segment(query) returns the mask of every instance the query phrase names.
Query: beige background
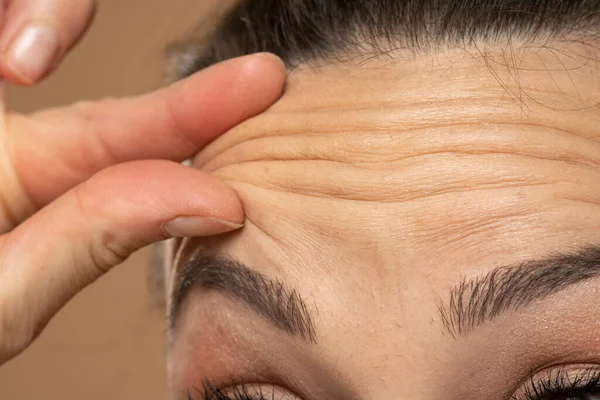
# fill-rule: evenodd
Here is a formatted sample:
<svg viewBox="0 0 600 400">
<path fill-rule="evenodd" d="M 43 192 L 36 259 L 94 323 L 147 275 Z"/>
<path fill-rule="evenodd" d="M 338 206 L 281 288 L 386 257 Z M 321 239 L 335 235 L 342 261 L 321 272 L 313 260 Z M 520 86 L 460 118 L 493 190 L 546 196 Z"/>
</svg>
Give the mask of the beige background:
<svg viewBox="0 0 600 400">
<path fill-rule="evenodd" d="M 58 399 L 97 400 L 166 399 L 164 364 L 164 313 L 151 299 L 147 285 L 148 251 L 142 251 L 78 296 L 54 319 L 36 343 L 21 356 L 0 368 L 0 400 Z M 222 0 L 100 0 L 97 18 L 88 35 L 66 62 L 51 78 L 33 89 L 9 89 L 9 105 L 14 109 L 26 112 L 45 107 L 67 104 L 77 100 L 138 94 L 163 85 L 163 52 L 168 42 L 183 36 L 202 20 L 213 22 L 215 8 L 224 5 Z"/>
</svg>

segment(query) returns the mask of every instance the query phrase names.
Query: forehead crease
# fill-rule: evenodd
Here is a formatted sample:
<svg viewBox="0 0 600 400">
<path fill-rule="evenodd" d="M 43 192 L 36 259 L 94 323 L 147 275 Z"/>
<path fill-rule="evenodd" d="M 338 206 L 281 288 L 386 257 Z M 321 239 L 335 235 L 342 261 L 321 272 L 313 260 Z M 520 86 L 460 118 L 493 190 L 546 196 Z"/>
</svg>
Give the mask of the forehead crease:
<svg viewBox="0 0 600 400">
<path fill-rule="evenodd" d="M 383 126 L 379 118 L 375 124 L 366 122 L 364 127 L 355 126 L 346 127 L 336 123 L 330 127 L 313 125 L 309 127 L 300 121 L 288 127 L 282 125 L 290 124 L 289 119 L 279 125 L 276 121 L 270 121 L 266 116 L 257 119 L 245 126 L 244 135 L 234 135 L 238 138 L 217 151 L 207 152 L 196 159 L 196 166 L 211 170 L 233 163 L 278 160 L 282 161 L 325 160 L 368 167 L 376 169 L 383 164 L 409 160 L 432 154 L 453 154 L 478 155 L 499 154 L 529 156 L 543 159 L 585 164 L 596 166 L 600 165 L 600 143 L 594 137 L 547 124 L 534 122 L 499 120 L 450 122 L 416 126 L 400 121 L 390 126 Z"/>
</svg>

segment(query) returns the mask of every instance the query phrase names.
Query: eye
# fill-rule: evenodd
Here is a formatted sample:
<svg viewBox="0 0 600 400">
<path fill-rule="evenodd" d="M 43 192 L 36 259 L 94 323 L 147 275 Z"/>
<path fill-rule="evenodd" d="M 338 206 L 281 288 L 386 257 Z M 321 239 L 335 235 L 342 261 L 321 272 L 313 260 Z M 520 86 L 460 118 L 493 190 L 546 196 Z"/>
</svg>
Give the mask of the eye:
<svg viewBox="0 0 600 400">
<path fill-rule="evenodd" d="M 513 396 L 511 400 L 600 400 L 600 366 L 589 366 L 587 367 L 570 367 L 544 371 L 540 373 L 531 375 L 526 385 L 518 392 Z"/>
<path fill-rule="evenodd" d="M 188 391 L 187 400 L 300 400 L 299 398 L 288 391 L 278 386 L 266 384 L 256 383 L 248 384 L 243 382 L 231 385 L 221 389 L 211 382 L 207 380 L 203 384 L 202 389 L 194 388 L 194 391 Z"/>
</svg>

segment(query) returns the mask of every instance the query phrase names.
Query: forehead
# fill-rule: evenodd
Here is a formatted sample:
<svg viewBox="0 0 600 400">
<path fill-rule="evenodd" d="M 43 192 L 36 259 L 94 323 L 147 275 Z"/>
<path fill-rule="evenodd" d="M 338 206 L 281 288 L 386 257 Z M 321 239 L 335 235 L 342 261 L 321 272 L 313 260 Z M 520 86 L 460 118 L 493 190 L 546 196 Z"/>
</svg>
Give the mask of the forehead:
<svg viewBox="0 0 600 400">
<path fill-rule="evenodd" d="M 198 156 L 195 165 L 218 175 L 237 191 L 246 207 L 246 227 L 239 233 L 190 244 L 214 247 L 268 276 L 288 283 L 307 299 L 316 315 L 320 351 L 346 375 L 361 375 L 363 379 L 394 380 L 394 371 L 428 366 L 428 380 L 460 360 L 454 353 L 477 358 L 477 349 L 491 346 L 508 357 L 516 339 L 489 342 L 489 330 L 480 332 L 480 340 L 463 347 L 442 331 L 439 304 L 462 278 L 478 276 L 502 265 L 514 264 L 586 243 L 600 243 L 600 191 L 596 183 L 600 177 L 600 144 L 596 124 L 600 99 L 597 70 L 580 69 L 569 75 L 568 83 L 560 74 L 552 76 L 532 72 L 546 54 L 538 54 L 520 78 L 501 85 L 486 65 L 455 56 L 430 62 L 362 68 L 335 66 L 292 73 L 285 96 L 272 109 L 229 132 Z M 526 317 L 535 320 L 566 317 L 566 313 L 549 316 L 537 308 Z M 536 98 L 520 103 L 510 94 L 521 90 Z"/>
<path fill-rule="evenodd" d="M 248 228 L 238 239 L 258 248 L 270 243 L 267 257 L 278 257 L 277 266 L 310 271 L 339 268 L 349 274 L 354 265 L 377 265 L 393 274 L 402 268 L 395 260 L 436 266 L 439 257 L 445 257 L 447 271 L 476 266 L 491 267 L 595 238 L 598 191 L 596 187 L 600 162 L 600 136 L 597 129 L 600 77 L 597 66 L 583 65 L 590 49 L 573 44 L 561 49 L 562 59 L 553 51 L 514 46 L 521 61 L 517 70 L 500 64 L 506 53 L 493 48 L 480 59 L 465 51 L 390 62 L 335 64 L 292 72 L 285 95 L 273 108 L 224 135 L 198 156 L 195 165 L 220 175 L 237 190 L 245 204 L 249 225 L 257 228 L 253 235 Z M 316 248 L 321 263 L 312 262 Z M 358 267 L 361 274 L 370 272 Z"/>
</svg>

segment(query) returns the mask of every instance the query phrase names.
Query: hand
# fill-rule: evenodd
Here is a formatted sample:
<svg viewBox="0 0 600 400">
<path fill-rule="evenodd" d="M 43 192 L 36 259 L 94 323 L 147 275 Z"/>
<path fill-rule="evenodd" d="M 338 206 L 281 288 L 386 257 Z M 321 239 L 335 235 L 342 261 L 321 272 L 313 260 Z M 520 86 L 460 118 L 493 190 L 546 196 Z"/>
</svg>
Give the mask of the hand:
<svg viewBox="0 0 600 400">
<path fill-rule="evenodd" d="M 157 92 L 136 98 L 82 103 L 66 108 L 49 110 L 27 116 L 6 112 L 2 101 L 0 119 L 0 364 L 15 356 L 31 343 L 51 318 L 72 296 L 140 248 L 171 236 L 198 236 L 216 234 L 241 227 L 244 219 L 242 205 L 233 190 L 212 176 L 179 164 L 221 133 L 264 110 L 280 96 L 285 76 L 283 65 L 275 56 L 254 55 L 228 61 L 207 69 Z M 12 9 L 28 10 L 26 4 L 70 4 L 67 0 L 35 1 L 9 1 L 9 18 L 5 22 L 7 28 L 16 24 L 10 17 Z M 64 51 L 76 40 L 76 35 L 63 42 Z M 3 29 L 0 41 L 5 41 L 7 32 Z"/>
</svg>

